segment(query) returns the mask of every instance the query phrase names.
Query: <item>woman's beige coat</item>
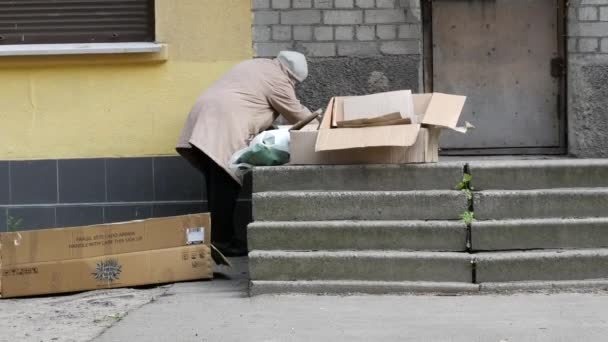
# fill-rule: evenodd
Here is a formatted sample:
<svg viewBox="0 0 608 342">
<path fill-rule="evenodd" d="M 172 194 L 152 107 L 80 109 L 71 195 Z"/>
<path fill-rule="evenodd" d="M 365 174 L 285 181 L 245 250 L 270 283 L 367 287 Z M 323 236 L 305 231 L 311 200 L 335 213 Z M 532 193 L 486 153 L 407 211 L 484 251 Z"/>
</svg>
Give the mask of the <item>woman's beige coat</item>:
<svg viewBox="0 0 608 342">
<path fill-rule="evenodd" d="M 238 183 L 242 182 L 229 168 L 229 160 L 235 152 L 246 147 L 248 139 L 271 126 L 276 117 L 280 114 L 291 123 L 304 119 L 311 112 L 296 99 L 295 88 L 295 79 L 284 65 L 275 59 L 257 59 L 241 62 L 213 84 L 199 97 L 189 114 L 180 136 L 177 148 L 198 148 L 228 172 Z"/>
</svg>

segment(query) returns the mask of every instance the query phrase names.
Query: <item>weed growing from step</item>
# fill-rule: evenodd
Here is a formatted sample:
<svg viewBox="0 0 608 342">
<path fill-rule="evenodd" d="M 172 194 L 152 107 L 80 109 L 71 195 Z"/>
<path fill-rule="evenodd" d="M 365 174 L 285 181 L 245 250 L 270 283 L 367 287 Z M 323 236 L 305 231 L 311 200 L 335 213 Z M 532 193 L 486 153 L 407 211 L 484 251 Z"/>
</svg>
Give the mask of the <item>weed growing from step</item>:
<svg viewBox="0 0 608 342">
<path fill-rule="evenodd" d="M 463 177 L 461 181 L 455 186 L 456 190 L 462 191 L 465 195 L 467 199 L 467 209 L 463 213 L 459 215 L 461 222 L 465 224 L 467 228 L 467 241 L 466 243 L 467 251 L 471 251 L 472 244 L 471 241 L 471 223 L 475 220 L 473 204 L 473 188 L 471 184 L 472 176 L 469 170 L 468 163 L 464 168 Z"/>
<path fill-rule="evenodd" d="M 471 186 L 472 176 L 470 173 L 466 172 L 463 175 L 462 181 L 457 184 L 455 188 L 458 190 L 462 191 L 465 195 L 467 199 L 468 205 L 468 209 L 459 216 L 462 222 L 469 226 L 474 219 L 474 213 L 472 209 L 473 193 L 472 195 L 473 187 Z"/>
<path fill-rule="evenodd" d="M 466 210 L 468 211 L 463 212 L 459 217 L 461 221 L 462 222 L 468 226 L 472 225 L 471 224 L 474 220 L 474 212 L 470 211 Z"/>
<path fill-rule="evenodd" d="M 457 190 L 461 190 L 467 196 L 467 200 L 470 201 L 472 200 L 472 192 L 473 188 L 471 186 L 472 175 L 469 173 L 465 173 L 464 172 L 462 181 L 457 184 L 456 187 Z"/>
<path fill-rule="evenodd" d="M 22 220 L 14 217 L 10 215 L 7 215 L 6 221 L 7 231 L 10 232 L 17 231 L 21 228 Z"/>
</svg>

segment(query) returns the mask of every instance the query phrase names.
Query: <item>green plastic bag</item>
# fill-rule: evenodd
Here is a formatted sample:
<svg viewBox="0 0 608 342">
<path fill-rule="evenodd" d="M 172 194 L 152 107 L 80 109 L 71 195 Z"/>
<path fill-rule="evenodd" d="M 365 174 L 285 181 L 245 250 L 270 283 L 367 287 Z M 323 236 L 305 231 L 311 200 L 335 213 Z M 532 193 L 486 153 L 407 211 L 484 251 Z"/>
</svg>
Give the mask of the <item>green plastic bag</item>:
<svg viewBox="0 0 608 342">
<path fill-rule="evenodd" d="M 230 163 L 230 167 L 238 176 L 242 176 L 255 166 L 273 166 L 282 165 L 288 163 L 290 158 L 289 149 L 289 141 L 290 135 L 288 129 L 276 129 L 262 132 L 253 139 L 248 147 L 237 152 L 231 157 Z"/>
</svg>

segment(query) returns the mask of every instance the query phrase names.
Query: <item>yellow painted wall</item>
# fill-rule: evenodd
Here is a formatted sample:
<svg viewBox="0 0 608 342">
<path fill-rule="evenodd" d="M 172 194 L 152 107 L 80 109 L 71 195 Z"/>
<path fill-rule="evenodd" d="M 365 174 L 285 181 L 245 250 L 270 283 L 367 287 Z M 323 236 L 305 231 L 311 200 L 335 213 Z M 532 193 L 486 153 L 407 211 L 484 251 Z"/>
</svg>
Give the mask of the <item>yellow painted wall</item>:
<svg viewBox="0 0 608 342">
<path fill-rule="evenodd" d="M 174 146 L 184 120 L 191 106 L 200 93 L 226 70 L 239 61 L 251 58 L 250 0 L 156 0 L 156 40 L 167 45 L 167 60 L 157 60 L 159 56 L 141 55 L 91 55 L 67 56 L 0 57 L 0 160 L 137 156 L 174 154 Z"/>
</svg>

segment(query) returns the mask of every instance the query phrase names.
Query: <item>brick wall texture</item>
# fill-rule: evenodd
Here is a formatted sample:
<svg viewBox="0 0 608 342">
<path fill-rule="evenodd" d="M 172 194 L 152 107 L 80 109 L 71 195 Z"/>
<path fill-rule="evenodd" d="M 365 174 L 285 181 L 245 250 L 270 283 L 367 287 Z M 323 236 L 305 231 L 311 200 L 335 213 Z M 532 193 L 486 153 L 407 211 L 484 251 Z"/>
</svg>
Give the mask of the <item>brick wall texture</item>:
<svg viewBox="0 0 608 342">
<path fill-rule="evenodd" d="M 569 2 L 568 15 L 568 52 L 571 54 L 608 54 L 608 0 L 575 0 Z"/>
<path fill-rule="evenodd" d="M 311 57 L 396 55 L 419 55 L 421 50 L 421 24 L 419 0 L 252 0 L 253 20 L 252 28 L 254 52 L 256 57 L 272 57 L 282 50 L 290 49 L 300 51 Z"/>
</svg>

